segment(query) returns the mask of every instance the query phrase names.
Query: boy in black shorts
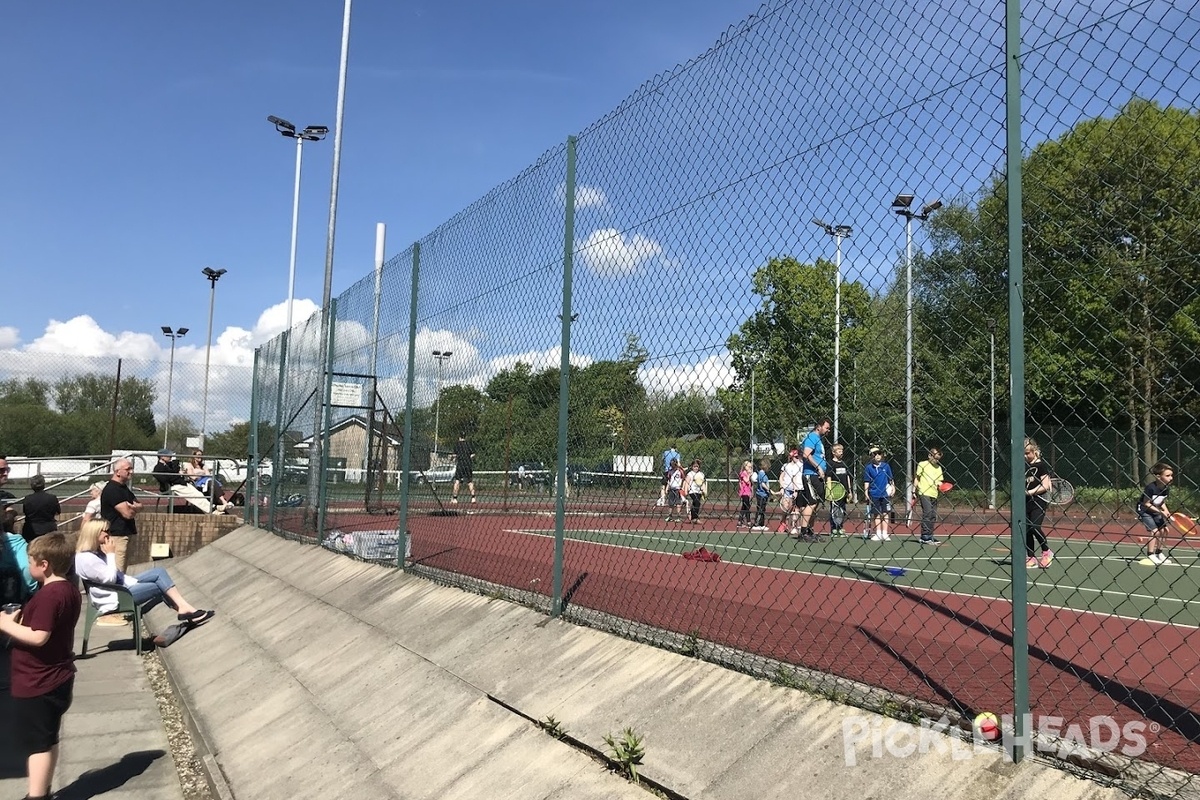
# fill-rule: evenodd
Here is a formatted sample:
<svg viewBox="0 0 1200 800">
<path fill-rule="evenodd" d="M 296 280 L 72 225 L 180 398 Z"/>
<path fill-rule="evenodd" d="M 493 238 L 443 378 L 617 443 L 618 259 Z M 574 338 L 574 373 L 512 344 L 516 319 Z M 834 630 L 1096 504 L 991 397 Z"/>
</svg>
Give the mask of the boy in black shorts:
<svg viewBox="0 0 1200 800">
<path fill-rule="evenodd" d="M 75 672 L 73 652 L 74 631 L 81 609 L 80 591 L 65 577 L 72 564 L 73 550 L 62 533 L 52 533 L 37 538 L 28 545 L 29 572 L 41 586 L 20 611 L 0 611 L 0 632 L 12 639 L 11 684 L 14 712 L 11 722 L 19 750 L 27 756 L 28 784 L 27 800 L 48 800 L 59 751 L 59 735 L 63 716 L 71 704 Z"/>
</svg>

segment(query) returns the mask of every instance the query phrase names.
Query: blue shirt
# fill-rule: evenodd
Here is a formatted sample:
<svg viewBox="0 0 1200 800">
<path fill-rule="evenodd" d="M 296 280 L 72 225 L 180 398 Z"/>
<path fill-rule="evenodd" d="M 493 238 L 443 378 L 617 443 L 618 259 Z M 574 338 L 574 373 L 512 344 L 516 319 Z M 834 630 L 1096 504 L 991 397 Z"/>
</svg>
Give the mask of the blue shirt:
<svg viewBox="0 0 1200 800">
<path fill-rule="evenodd" d="M 682 465 L 681 455 L 672 447 L 663 452 L 663 472 L 665 473 L 669 471 L 673 460 L 679 460 Z"/>
<path fill-rule="evenodd" d="M 756 473 L 755 480 L 755 495 L 758 497 L 769 497 L 769 476 L 766 470 L 760 470 Z"/>
<path fill-rule="evenodd" d="M 808 433 L 803 442 L 801 451 L 802 455 L 811 449 L 811 458 L 817 462 L 820 466 L 820 470 L 824 471 L 827 467 L 824 451 L 824 446 L 820 435 L 814 430 Z M 818 470 L 806 459 L 804 459 L 803 474 L 818 474 Z"/>
<path fill-rule="evenodd" d="M 868 496 L 874 498 L 887 498 L 887 485 L 894 482 L 893 474 L 890 465 L 886 462 L 881 462 L 877 465 L 873 463 L 868 463 L 864 471 L 864 483 L 868 484 Z"/>
<path fill-rule="evenodd" d="M 24 586 L 26 598 L 31 595 L 38 589 L 38 583 L 30 574 L 27 555 L 27 542 L 22 536 L 5 532 L 5 541 L 4 545 L 7 552 L 0 555 L 0 572 L 11 570 L 16 574 L 20 575 L 21 582 Z"/>
</svg>

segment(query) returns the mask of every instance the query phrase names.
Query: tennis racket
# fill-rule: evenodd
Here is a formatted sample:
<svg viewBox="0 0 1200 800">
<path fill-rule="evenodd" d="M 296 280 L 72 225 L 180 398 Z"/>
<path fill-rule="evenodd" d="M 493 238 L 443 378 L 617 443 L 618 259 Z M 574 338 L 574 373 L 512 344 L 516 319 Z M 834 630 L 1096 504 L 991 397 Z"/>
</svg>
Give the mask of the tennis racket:
<svg viewBox="0 0 1200 800">
<path fill-rule="evenodd" d="M 826 496 L 829 501 L 833 502 L 837 502 L 845 499 L 847 494 L 844 484 L 838 481 L 830 481 L 826 488 Z"/>
<path fill-rule="evenodd" d="M 1184 536 L 1196 536 L 1200 531 L 1195 520 L 1182 512 L 1175 512 L 1169 518 L 1170 522 L 1175 525 Z"/>
<path fill-rule="evenodd" d="M 1075 490 L 1071 483 L 1062 478 L 1051 478 L 1051 486 L 1050 491 L 1046 494 L 1047 502 L 1052 505 L 1066 505 L 1072 502 L 1075 497 Z"/>
</svg>

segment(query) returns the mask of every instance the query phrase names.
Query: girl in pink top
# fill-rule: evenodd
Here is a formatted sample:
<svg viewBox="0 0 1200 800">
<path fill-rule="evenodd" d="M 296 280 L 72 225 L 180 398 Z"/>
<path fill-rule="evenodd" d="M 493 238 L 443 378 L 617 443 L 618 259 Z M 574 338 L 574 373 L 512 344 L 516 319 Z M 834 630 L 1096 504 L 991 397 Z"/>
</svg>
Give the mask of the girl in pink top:
<svg viewBox="0 0 1200 800">
<path fill-rule="evenodd" d="M 749 527 L 751 523 L 750 508 L 751 498 L 753 489 L 754 473 L 751 462 L 747 460 L 743 462 L 739 475 L 739 495 L 741 503 L 736 527 Z"/>
</svg>

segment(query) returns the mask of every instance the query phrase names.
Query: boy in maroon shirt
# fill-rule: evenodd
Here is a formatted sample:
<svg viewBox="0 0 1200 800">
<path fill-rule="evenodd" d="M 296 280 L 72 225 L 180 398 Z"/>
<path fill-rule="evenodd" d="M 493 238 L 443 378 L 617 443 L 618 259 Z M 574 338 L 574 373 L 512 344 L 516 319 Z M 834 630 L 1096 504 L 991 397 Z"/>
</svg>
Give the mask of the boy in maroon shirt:
<svg viewBox="0 0 1200 800">
<path fill-rule="evenodd" d="M 11 638 L 13 645 L 11 657 L 11 691 L 15 711 L 13 721 L 18 745 L 27 756 L 28 788 L 27 800 L 48 800 L 57 759 L 61 719 L 71 704 L 75 671 L 73 650 L 74 632 L 81 610 L 80 591 L 66 577 L 73 561 L 73 550 L 62 533 L 52 533 L 36 538 L 28 547 L 30 574 L 41 586 L 21 611 L 0 611 L 0 632 Z"/>
</svg>

